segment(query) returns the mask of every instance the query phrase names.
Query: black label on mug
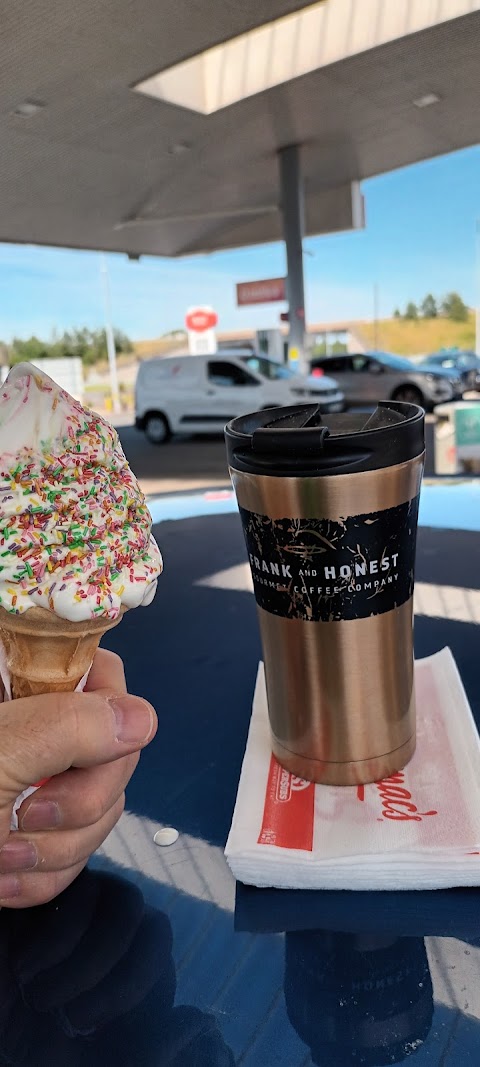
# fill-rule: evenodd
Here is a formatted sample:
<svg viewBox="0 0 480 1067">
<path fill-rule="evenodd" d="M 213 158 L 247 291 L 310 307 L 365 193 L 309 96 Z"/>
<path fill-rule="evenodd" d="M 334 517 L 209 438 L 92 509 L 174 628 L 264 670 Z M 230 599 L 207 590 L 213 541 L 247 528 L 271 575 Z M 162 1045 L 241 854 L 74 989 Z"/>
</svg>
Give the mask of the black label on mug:
<svg viewBox="0 0 480 1067">
<path fill-rule="evenodd" d="M 389 509 L 334 521 L 326 519 L 274 519 L 240 508 L 257 603 L 268 612 L 288 618 L 296 618 L 308 621 L 354 620 L 384 613 L 404 604 L 413 594 L 417 520 L 419 500 L 418 496 L 410 501 Z"/>
</svg>

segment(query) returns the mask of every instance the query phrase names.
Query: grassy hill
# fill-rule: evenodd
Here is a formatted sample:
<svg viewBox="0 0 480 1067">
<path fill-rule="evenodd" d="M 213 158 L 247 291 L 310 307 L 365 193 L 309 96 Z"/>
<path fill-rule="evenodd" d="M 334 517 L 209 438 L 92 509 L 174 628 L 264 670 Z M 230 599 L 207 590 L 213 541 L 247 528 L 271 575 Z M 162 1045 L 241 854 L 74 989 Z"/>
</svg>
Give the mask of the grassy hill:
<svg viewBox="0 0 480 1067">
<path fill-rule="evenodd" d="M 185 349 L 186 340 L 179 340 L 168 338 L 158 338 L 156 339 L 147 339 L 133 342 L 133 349 L 135 354 L 139 359 L 143 359 L 169 354 L 181 349 Z"/>
<path fill-rule="evenodd" d="M 377 349 L 404 355 L 429 354 L 443 348 L 475 349 L 475 314 L 470 312 L 468 322 L 458 323 L 443 318 L 408 321 L 396 318 L 380 320 L 377 325 Z M 373 321 L 352 323 L 352 328 L 359 338 L 370 348 L 374 348 L 375 330 Z"/>
<path fill-rule="evenodd" d="M 432 353 L 442 348 L 475 349 L 475 315 L 470 311 L 468 321 L 464 323 L 456 323 L 443 318 L 408 321 L 396 318 L 380 320 L 377 326 L 377 349 L 408 356 Z M 137 358 L 143 359 L 156 355 L 161 355 L 185 349 L 186 341 L 164 337 L 157 339 L 147 339 L 133 342 L 134 353 Z M 373 321 L 357 321 L 350 324 L 353 333 L 366 348 L 373 348 L 375 344 L 375 329 Z M 248 331 L 250 340 L 254 335 L 253 331 Z M 232 330 L 232 336 L 238 335 Z"/>
</svg>

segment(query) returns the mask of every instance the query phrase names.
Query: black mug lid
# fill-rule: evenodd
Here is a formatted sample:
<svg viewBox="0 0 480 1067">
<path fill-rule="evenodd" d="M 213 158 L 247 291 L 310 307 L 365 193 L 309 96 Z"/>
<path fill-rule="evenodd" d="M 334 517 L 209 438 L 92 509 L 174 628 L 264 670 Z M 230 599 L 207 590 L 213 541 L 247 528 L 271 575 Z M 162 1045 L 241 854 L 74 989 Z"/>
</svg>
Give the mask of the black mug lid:
<svg viewBox="0 0 480 1067">
<path fill-rule="evenodd" d="M 379 403 L 374 411 L 368 413 L 352 412 L 323 416 L 317 403 L 267 409 L 237 418 L 228 423 L 225 430 L 229 467 L 249 473 L 277 476 L 316 476 L 367 471 L 400 464 L 424 454 L 424 410 L 416 405 L 391 401 Z"/>
</svg>

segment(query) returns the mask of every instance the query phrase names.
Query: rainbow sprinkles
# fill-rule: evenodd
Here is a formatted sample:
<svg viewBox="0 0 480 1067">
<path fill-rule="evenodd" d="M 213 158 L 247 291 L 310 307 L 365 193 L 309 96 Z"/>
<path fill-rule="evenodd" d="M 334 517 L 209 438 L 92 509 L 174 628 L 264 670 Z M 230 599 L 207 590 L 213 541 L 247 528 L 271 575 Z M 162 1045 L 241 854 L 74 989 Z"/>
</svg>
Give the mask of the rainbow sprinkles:
<svg viewBox="0 0 480 1067">
<path fill-rule="evenodd" d="M 26 363 L 15 367 L 0 390 L 0 606 L 11 613 L 23 613 L 33 604 L 53 611 L 59 616 L 76 622 L 98 616 L 115 619 L 122 609 L 151 603 L 162 566 L 161 554 L 151 534 L 151 518 L 143 494 L 127 462 L 114 428 L 98 415 L 84 408 L 49 378 Z"/>
</svg>

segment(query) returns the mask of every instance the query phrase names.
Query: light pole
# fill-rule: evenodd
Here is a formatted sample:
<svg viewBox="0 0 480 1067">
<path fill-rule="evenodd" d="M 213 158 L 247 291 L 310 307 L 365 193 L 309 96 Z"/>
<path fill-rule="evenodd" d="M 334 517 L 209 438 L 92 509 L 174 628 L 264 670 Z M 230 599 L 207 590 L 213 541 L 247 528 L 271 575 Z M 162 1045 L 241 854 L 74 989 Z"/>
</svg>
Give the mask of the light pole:
<svg viewBox="0 0 480 1067">
<path fill-rule="evenodd" d="M 110 383 L 112 399 L 112 408 L 114 413 L 118 414 L 121 410 L 119 394 L 115 344 L 112 323 L 111 300 L 109 276 L 107 262 L 105 254 L 101 252 L 100 259 L 100 267 L 102 283 L 105 321 L 105 327 L 107 350 L 110 374 Z"/>
</svg>

